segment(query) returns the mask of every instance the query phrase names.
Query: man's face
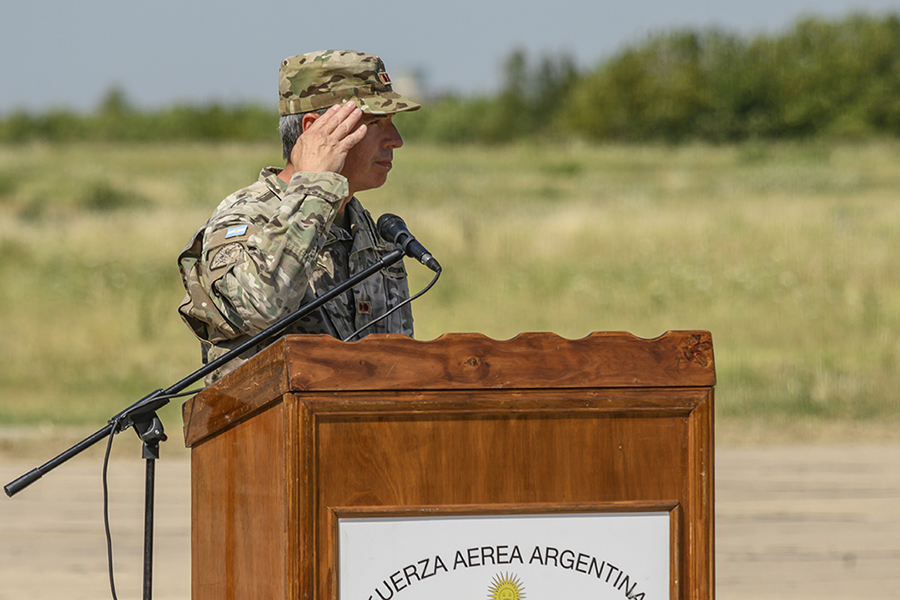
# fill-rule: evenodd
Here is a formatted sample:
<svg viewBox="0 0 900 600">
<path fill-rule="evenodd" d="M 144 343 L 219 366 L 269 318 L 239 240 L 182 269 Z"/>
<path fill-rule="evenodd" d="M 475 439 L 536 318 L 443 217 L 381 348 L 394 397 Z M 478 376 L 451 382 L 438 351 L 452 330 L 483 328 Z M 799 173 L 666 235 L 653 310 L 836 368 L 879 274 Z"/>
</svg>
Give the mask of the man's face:
<svg viewBox="0 0 900 600">
<path fill-rule="evenodd" d="M 403 141 L 392 121 L 393 115 L 367 115 L 362 116 L 360 123 L 367 126 L 366 136 L 348 152 L 341 174 L 348 179 L 351 195 L 364 190 L 377 188 L 385 183 L 388 173 L 392 167 L 393 150 L 402 146 Z"/>
</svg>

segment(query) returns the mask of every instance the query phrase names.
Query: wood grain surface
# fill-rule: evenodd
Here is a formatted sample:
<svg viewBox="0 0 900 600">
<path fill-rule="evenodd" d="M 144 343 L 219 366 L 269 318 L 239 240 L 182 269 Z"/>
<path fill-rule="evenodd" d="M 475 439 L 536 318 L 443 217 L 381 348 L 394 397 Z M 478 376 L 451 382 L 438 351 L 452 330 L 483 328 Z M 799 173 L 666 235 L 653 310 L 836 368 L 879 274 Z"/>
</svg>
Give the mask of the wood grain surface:
<svg viewBox="0 0 900 600">
<path fill-rule="evenodd" d="M 278 341 L 246 365 L 184 404 L 185 434 L 197 474 L 192 480 L 194 600 L 227 598 L 336 599 L 337 549 L 332 516 L 340 510 L 424 507 L 493 511 L 499 506 L 566 511 L 578 506 L 666 505 L 674 512 L 671 598 L 710 599 L 713 594 L 713 388 L 715 377 L 711 338 L 707 332 L 671 332 L 652 341 L 621 333 L 596 333 L 578 341 L 550 334 L 524 334 L 503 342 L 473 334 L 451 335 L 423 343 L 400 336 L 373 336 L 349 345 L 328 337 L 294 336 Z"/>
</svg>

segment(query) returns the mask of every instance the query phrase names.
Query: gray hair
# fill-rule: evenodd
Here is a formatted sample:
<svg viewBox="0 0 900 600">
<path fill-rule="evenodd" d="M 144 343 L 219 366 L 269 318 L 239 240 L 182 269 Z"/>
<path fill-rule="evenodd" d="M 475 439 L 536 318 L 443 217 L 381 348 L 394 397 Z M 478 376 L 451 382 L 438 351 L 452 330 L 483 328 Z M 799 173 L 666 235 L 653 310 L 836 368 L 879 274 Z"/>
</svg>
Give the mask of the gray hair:
<svg viewBox="0 0 900 600">
<path fill-rule="evenodd" d="M 279 122 L 279 131 L 282 142 L 283 157 L 286 161 L 290 159 L 292 150 L 303 131 L 302 126 L 303 117 L 307 114 L 314 114 L 323 115 L 329 108 L 324 108 L 306 113 L 293 114 L 281 116 Z"/>
</svg>

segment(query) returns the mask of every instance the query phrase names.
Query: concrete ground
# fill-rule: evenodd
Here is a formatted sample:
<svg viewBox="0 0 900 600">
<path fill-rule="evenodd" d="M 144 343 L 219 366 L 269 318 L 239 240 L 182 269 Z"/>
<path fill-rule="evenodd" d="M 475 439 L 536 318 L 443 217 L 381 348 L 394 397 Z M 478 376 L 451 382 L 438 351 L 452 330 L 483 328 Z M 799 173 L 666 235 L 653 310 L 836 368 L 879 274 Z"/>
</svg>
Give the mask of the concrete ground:
<svg viewBox="0 0 900 600">
<path fill-rule="evenodd" d="M 816 600 L 900 599 L 900 445 L 886 446 L 824 447 L 814 446 L 719 449 L 716 459 L 716 519 L 717 597 L 721 600 L 803 599 Z"/>
<path fill-rule="evenodd" d="M 847 600 L 859 598 L 893 600 L 900 598 L 900 443 L 881 442 L 868 446 L 851 444 L 753 445 L 716 449 L 717 598 L 721 600 Z M 93 600 L 110 597 L 102 516 L 101 447 L 74 458 L 11 499 L 0 495 L 0 600 Z M 190 529 L 189 460 L 176 439 L 163 445 L 163 455 L 157 466 L 155 549 L 153 598 L 160 600 L 190 598 Z M 110 469 L 110 509 L 118 595 L 122 600 L 141 597 L 144 462 L 136 439 L 119 435 Z M 65 449 L 68 445 L 5 453 L 0 445 L 0 483 L 5 484 Z"/>
</svg>

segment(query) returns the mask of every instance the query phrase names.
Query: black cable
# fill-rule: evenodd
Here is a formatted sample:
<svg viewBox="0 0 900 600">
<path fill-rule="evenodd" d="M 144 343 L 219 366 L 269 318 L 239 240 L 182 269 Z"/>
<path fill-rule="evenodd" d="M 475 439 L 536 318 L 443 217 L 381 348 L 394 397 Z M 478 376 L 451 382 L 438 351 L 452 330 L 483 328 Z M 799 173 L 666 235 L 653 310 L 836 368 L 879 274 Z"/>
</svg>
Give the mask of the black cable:
<svg viewBox="0 0 900 600">
<path fill-rule="evenodd" d="M 107 545 L 108 567 L 110 587 L 113 600 L 118 600 L 117 597 L 114 578 L 113 554 L 109 515 L 108 467 L 113 440 L 119 427 L 115 426 L 110 430 L 107 447 L 104 459 L 102 473 L 104 523 Z"/>
<path fill-rule="evenodd" d="M 341 341 L 347 342 L 357 335 L 361 332 L 390 315 L 397 310 L 413 301 L 421 296 L 432 288 L 440 277 L 441 271 L 439 268 L 430 283 L 418 293 L 399 304 L 372 321 L 356 330 L 351 335 Z"/>
</svg>

